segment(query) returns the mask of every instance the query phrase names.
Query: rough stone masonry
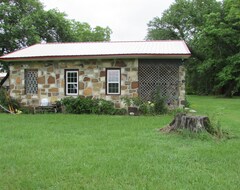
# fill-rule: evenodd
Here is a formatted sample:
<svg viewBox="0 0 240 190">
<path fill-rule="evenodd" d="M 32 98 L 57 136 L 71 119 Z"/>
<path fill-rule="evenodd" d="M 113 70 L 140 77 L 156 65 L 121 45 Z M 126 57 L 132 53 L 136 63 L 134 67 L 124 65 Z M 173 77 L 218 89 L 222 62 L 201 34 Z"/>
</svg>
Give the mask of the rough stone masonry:
<svg viewBox="0 0 240 190">
<path fill-rule="evenodd" d="M 52 103 L 66 96 L 65 93 L 65 69 L 77 69 L 79 72 L 79 95 L 84 97 L 101 98 L 113 101 L 117 109 L 125 106 L 120 98 L 125 96 L 132 97 L 137 97 L 139 85 L 138 80 L 138 59 L 105 59 L 103 60 L 87 60 L 55 61 L 22 62 L 12 63 L 10 65 L 10 95 L 15 98 L 20 100 L 21 104 L 25 106 L 39 106 L 41 99 L 46 98 Z M 106 82 L 106 68 L 121 68 L 121 95 L 107 95 L 105 90 Z M 37 75 L 38 89 L 37 94 L 26 94 L 25 87 L 25 71 L 30 69 L 37 70 Z M 179 66 L 179 106 L 180 106 L 184 103 L 185 95 L 185 85 L 183 81 L 185 80 L 185 70 L 183 66 Z"/>
</svg>

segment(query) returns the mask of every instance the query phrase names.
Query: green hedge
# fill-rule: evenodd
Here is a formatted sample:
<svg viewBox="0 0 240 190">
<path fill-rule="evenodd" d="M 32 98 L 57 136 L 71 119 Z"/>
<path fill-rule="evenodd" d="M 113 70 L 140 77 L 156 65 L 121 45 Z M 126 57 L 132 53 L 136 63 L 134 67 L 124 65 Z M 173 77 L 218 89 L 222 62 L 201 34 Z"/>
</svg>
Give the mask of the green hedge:
<svg viewBox="0 0 240 190">
<path fill-rule="evenodd" d="M 85 97 L 78 96 L 77 98 L 69 97 L 63 98 L 61 101 L 62 105 L 65 106 L 65 110 L 67 113 L 80 114 L 99 114 L 118 115 L 122 115 L 126 114 L 126 110 L 124 109 L 116 109 L 113 102 L 102 99 L 85 98 Z"/>
</svg>

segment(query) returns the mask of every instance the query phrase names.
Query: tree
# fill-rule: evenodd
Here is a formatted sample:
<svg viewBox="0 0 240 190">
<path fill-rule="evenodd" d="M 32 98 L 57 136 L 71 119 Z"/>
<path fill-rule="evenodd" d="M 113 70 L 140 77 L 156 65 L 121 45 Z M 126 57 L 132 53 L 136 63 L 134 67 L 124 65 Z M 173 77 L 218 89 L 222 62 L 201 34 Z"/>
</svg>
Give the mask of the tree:
<svg viewBox="0 0 240 190">
<path fill-rule="evenodd" d="M 224 0 L 222 3 L 215 0 L 177 0 L 176 3 L 172 4 L 169 9 L 165 11 L 161 18 L 157 17 L 148 23 L 148 32 L 147 39 L 155 40 L 162 39 L 181 39 L 186 41 L 192 53 L 192 56 L 186 65 L 187 69 L 187 87 L 188 91 L 200 94 L 208 94 L 210 93 L 225 94 L 225 96 L 231 96 L 236 92 L 240 92 L 240 69 L 239 63 L 240 57 L 239 53 L 240 45 L 240 2 L 237 0 Z"/>
<path fill-rule="evenodd" d="M 112 32 L 110 28 L 109 27 L 103 28 L 99 26 L 94 27 L 96 28 L 91 28 L 91 26 L 87 23 L 83 23 L 73 20 L 71 22 L 74 39 L 76 41 L 90 42 L 97 41 L 110 41 L 110 36 Z"/>
<path fill-rule="evenodd" d="M 20 1 L 12 0 L 2 0 L 0 3 L 0 48 L 1 50 L 0 55 L 3 55 L 4 53 L 8 53 L 17 49 L 30 45 L 39 41 L 40 39 L 35 34 L 34 26 L 33 21 L 31 17 L 32 16 L 39 13 L 39 11 L 43 11 L 43 7 L 42 4 L 35 0 L 25 0 L 27 1 L 19 0 Z M 8 72 L 6 76 L 0 83 L 0 88 L 10 74 Z M 8 71 L 8 65 L 3 64 L 2 69 Z M 29 24 L 30 19 L 32 22 Z"/>
<path fill-rule="evenodd" d="M 41 11 L 33 16 L 32 17 L 33 22 L 34 20 L 35 30 L 36 34 L 40 40 L 40 41 L 49 42 L 70 42 L 75 41 L 75 38 L 71 28 L 71 21 L 65 18 L 67 14 L 58 11 L 54 9 L 46 11 Z M 31 20 L 30 23 L 28 24 L 31 24 Z"/>
<path fill-rule="evenodd" d="M 203 16 L 213 12 L 218 12 L 220 9 L 220 3 L 215 0 L 175 0 L 177 1 L 168 8 L 163 14 L 161 18 L 156 16 L 153 20 L 148 23 L 148 33 L 146 38 L 149 40 L 173 39 L 180 39 L 189 42 L 193 39 L 196 34 L 198 33 L 199 29 L 206 20 L 207 19 Z"/>
<path fill-rule="evenodd" d="M 6 52 L 10 52 L 22 46 L 24 46 L 28 43 L 26 37 L 27 36 L 33 33 L 33 26 L 29 26 L 27 23 L 31 16 L 35 14 L 39 10 L 43 9 L 41 5 L 41 4 L 36 1 L 26 1 L 26 3 L 23 3 L 23 1 L 6 0 L 2 0 L 0 4 L 0 32 L 1 30 L 0 37 L 0 44 L 2 49 L 2 53 Z M 31 41 L 35 38 L 29 40 L 31 40 Z"/>
<path fill-rule="evenodd" d="M 199 33 L 199 38 L 196 38 L 197 47 L 201 52 L 205 54 L 205 59 L 197 68 L 201 68 L 203 72 L 213 71 L 215 79 L 214 81 L 213 90 L 219 92 L 223 93 L 225 96 L 230 97 L 235 93 L 240 91 L 240 51 L 239 53 L 240 45 L 240 2 L 236 0 L 225 0 L 222 5 L 221 12 L 216 13 L 212 13 L 206 16 L 206 21 L 202 27 Z"/>
</svg>

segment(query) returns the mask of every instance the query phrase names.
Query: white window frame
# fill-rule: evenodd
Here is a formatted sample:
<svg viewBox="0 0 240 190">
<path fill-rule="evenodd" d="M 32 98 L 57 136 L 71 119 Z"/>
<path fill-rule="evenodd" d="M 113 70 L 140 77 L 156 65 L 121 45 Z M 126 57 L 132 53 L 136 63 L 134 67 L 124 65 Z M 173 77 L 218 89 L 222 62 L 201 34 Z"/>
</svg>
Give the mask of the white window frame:
<svg viewBox="0 0 240 190">
<path fill-rule="evenodd" d="M 65 83 L 66 81 L 65 89 L 66 95 L 69 96 L 77 96 L 79 93 L 78 84 L 79 86 L 79 74 L 78 70 L 66 70 L 65 73 L 66 71 Z M 76 73 L 77 75 L 77 81 L 75 82 L 68 82 L 68 74 L 71 73 Z M 77 89 L 77 92 L 75 93 L 68 93 L 68 85 L 71 84 L 75 84 Z"/>
<path fill-rule="evenodd" d="M 106 77 L 107 81 L 106 86 L 106 94 L 109 95 L 120 95 L 121 93 L 121 70 L 119 69 L 114 68 L 114 69 L 109 68 L 105 70 L 107 71 L 106 74 L 107 76 Z M 109 81 L 109 73 L 112 71 L 118 71 L 118 81 Z M 114 93 L 113 92 L 109 92 L 109 84 L 115 84 L 117 83 L 118 85 L 118 92 Z"/>
</svg>

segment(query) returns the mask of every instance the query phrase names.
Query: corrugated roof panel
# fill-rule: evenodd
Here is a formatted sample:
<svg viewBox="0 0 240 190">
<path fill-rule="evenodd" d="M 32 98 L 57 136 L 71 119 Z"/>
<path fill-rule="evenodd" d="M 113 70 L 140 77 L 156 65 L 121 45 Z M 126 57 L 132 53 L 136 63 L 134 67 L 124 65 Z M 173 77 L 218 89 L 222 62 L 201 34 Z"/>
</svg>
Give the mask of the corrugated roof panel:
<svg viewBox="0 0 240 190">
<path fill-rule="evenodd" d="M 17 58 L 23 58 L 44 57 L 56 57 L 79 56 L 98 56 L 131 55 L 149 55 L 147 54 L 156 55 L 186 55 L 190 56 L 190 52 L 186 45 L 184 41 L 141 41 L 137 42 L 93 42 L 71 43 L 59 43 L 37 44 L 29 47 L 3 56 L 0 59 L 5 60 Z"/>
</svg>

